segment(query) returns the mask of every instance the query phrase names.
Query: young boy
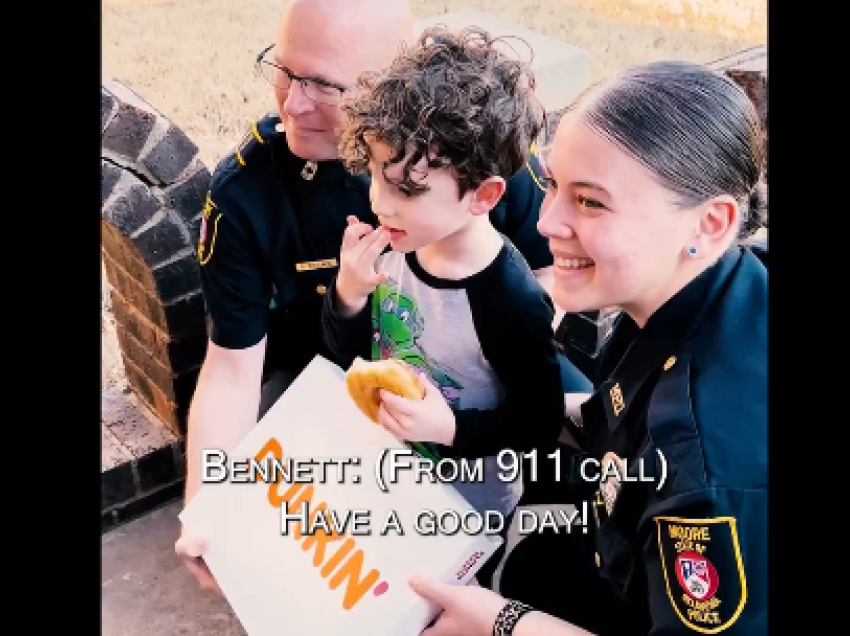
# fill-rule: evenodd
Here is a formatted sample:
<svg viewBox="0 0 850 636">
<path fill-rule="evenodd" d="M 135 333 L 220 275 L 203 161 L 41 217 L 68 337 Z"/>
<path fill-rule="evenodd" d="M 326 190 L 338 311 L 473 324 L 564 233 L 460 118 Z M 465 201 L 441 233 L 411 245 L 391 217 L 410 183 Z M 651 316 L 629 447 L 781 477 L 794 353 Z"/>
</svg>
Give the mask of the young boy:
<svg viewBox="0 0 850 636">
<path fill-rule="evenodd" d="M 339 272 L 327 294 L 323 312 L 325 340 L 342 365 L 350 365 L 356 355 L 368 359 L 397 358 L 419 369 L 428 380 L 425 399 L 415 402 L 384 392 L 380 423 L 402 440 L 437 443 L 437 453 L 459 457 L 485 457 L 484 483 L 455 483 L 456 488 L 478 511 L 496 510 L 509 515 L 521 495 L 521 480 L 517 471 L 513 483 L 499 479 L 498 451 L 508 447 L 522 452 L 558 437 L 564 423 L 564 397 L 552 328 L 554 307 L 516 248 L 493 227 L 487 215 L 503 194 L 506 181 L 523 167 L 542 123 L 542 114 L 533 94 L 533 77 L 524 65 L 500 53 L 487 33 L 471 28 L 456 36 L 443 29 L 432 29 L 381 74 L 363 77 L 345 109 L 347 117 L 341 143 L 341 156 L 353 173 L 371 172 L 371 201 L 382 227 L 375 229 L 352 218 L 343 239 Z M 502 476 L 510 477 L 512 455 L 502 459 Z"/>
</svg>

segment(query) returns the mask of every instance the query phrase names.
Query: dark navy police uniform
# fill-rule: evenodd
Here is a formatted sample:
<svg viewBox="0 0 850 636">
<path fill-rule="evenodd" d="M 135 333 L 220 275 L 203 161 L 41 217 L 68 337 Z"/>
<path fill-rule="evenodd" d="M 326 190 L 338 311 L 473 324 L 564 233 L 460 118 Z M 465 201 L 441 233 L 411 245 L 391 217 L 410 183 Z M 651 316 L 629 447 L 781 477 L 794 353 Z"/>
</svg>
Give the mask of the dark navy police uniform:
<svg viewBox="0 0 850 636">
<path fill-rule="evenodd" d="M 266 372 L 281 370 L 296 376 L 317 353 L 334 359 L 322 341 L 321 312 L 323 297 L 338 269 L 338 259 L 348 214 L 374 226 L 379 222 L 369 206 L 369 178 L 349 175 L 339 161 L 320 161 L 313 172 L 307 162 L 291 153 L 277 116 L 268 116 L 256 122 L 237 148 L 220 163 L 213 175 L 204 215 L 198 251 L 202 287 L 209 319 L 210 340 L 223 348 L 240 349 L 255 345 L 267 334 Z M 542 169 L 533 155 L 528 165 L 509 181 L 506 193 L 490 215 L 495 226 L 513 242 L 533 270 L 554 264 L 547 242 L 536 229 L 543 192 L 537 183 Z"/>
<path fill-rule="evenodd" d="M 627 314 L 622 314 L 600 356 L 600 383 L 582 410 L 583 427 L 570 430 L 585 452 L 575 456 L 571 483 L 553 486 L 590 494 L 590 535 L 530 536 L 507 557 L 500 592 L 571 621 L 599 635 L 721 634 L 754 636 L 767 633 L 767 510 L 768 488 L 767 415 L 767 269 L 750 249 L 735 247 L 659 309 L 640 330 Z M 557 544 L 573 542 L 571 562 L 560 561 Z M 595 551 L 582 561 L 580 544 L 595 540 Z M 579 475 L 580 460 L 589 457 L 596 462 L 585 463 L 587 483 Z M 588 560 L 594 558 L 599 577 L 589 576 Z M 539 571 L 544 565 L 551 574 L 542 582 Z"/>
</svg>

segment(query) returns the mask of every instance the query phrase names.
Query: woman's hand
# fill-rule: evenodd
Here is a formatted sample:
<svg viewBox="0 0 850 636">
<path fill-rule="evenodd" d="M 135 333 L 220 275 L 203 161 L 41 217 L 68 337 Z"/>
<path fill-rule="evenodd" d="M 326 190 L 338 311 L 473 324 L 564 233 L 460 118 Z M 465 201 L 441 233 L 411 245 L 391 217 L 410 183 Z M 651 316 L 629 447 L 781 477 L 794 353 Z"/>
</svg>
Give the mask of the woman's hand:
<svg viewBox="0 0 850 636">
<path fill-rule="evenodd" d="M 411 578 L 409 585 L 418 595 L 442 608 L 443 611 L 433 626 L 424 630 L 420 636 L 492 636 L 497 616 L 509 601 L 496 593 L 472 583 L 466 586 L 446 585 L 421 576 Z M 594 636 L 590 632 L 538 611 L 532 611 L 522 616 L 514 629 L 515 636 Z"/>
<path fill-rule="evenodd" d="M 413 577 L 408 584 L 417 594 L 443 608 L 443 612 L 433 626 L 422 632 L 421 636 L 491 636 L 498 613 L 508 601 L 494 592 L 475 584 L 460 586 L 443 584 L 424 577 Z"/>
<path fill-rule="evenodd" d="M 382 403 L 379 412 L 379 422 L 400 440 L 418 442 L 431 442 L 449 446 L 454 442 L 456 426 L 454 414 L 440 391 L 423 374 L 418 373 L 425 387 L 425 397 L 420 400 L 407 399 L 385 390 L 381 391 Z"/>
</svg>

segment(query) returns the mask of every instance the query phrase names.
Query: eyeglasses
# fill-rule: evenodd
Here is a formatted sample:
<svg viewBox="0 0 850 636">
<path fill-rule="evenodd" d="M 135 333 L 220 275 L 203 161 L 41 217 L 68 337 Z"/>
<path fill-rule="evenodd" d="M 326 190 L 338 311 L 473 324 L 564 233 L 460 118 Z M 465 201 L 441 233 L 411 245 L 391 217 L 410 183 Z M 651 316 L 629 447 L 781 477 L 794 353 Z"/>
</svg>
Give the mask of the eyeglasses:
<svg viewBox="0 0 850 636">
<path fill-rule="evenodd" d="M 270 45 L 257 56 L 255 68 L 258 74 L 271 84 L 281 90 L 288 91 L 291 87 L 294 80 L 300 82 L 304 94 L 313 101 L 319 104 L 331 106 L 336 106 L 341 103 L 343 95 L 347 89 L 341 86 L 315 78 L 308 78 L 297 76 L 289 70 L 279 65 L 271 58 L 270 53 L 275 45 Z"/>
</svg>

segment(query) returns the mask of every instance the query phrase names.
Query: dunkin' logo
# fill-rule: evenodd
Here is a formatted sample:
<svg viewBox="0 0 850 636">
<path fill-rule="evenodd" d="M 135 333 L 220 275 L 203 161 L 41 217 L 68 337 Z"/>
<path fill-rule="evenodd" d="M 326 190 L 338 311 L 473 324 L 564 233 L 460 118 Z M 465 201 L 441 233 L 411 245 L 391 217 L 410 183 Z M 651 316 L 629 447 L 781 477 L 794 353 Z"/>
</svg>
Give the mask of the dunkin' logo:
<svg viewBox="0 0 850 636">
<path fill-rule="evenodd" d="M 479 551 L 474 552 L 461 567 L 456 574 L 456 580 L 461 581 L 469 571 L 486 553 Z"/>
<path fill-rule="evenodd" d="M 313 535 L 302 535 L 301 523 L 294 522 L 293 534 L 295 540 L 300 540 L 302 549 L 306 552 L 314 547 L 312 564 L 322 578 L 327 579 L 329 588 L 335 591 L 345 581 L 345 589 L 342 605 L 345 610 L 351 610 L 365 595 L 371 589 L 374 596 L 383 595 L 388 589 L 388 582 L 379 582 L 381 575 L 379 570 L 371 569 L 363 576 L 364 552 L 358 548 L 355 539 L 338 533 L 332 528 L 329 534 L 319 527 Z M 298 509 L 306 501 L 313 520 L 317 511 L 327 509 L 327 503 L 321 502 L 315 506 L 313 501 L 314 489 L 312 484 L 294 483 L 284 492 L 280 493 L 282 476 L 280 471 L 276 471 L 276 480 L 269 487 L 267 498 L 269 503 L 273 508 L 280 508 L 283 502 L 287 502 L 288 509 Z M 281 444 L 274 438 L 270 438 L 254 458 L 258 462 L 262 462 L 269 455 L 281 462 L 285 461 Z"/>
</svg>

